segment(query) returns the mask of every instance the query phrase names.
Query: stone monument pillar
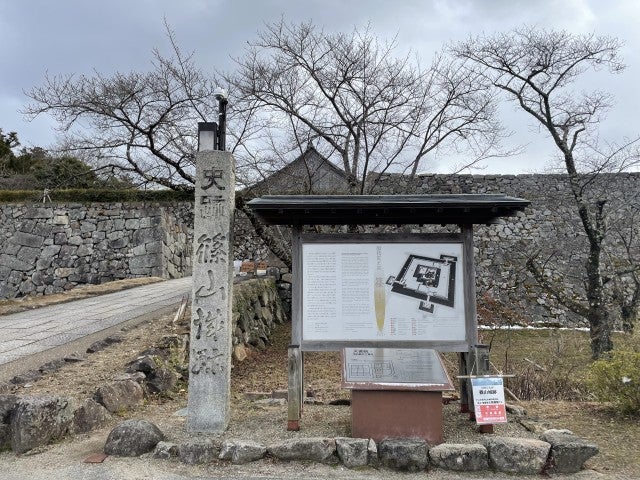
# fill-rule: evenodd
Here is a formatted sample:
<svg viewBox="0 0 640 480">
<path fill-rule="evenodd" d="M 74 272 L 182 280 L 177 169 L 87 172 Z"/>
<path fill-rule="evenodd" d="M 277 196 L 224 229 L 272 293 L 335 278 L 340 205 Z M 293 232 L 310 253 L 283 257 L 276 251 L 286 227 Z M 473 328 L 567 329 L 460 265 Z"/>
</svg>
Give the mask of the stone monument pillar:
<svg viewBox="0 0 640 480">
<path fill-rule="evenodd" d="M 233 219 L 235 195 L 234 157 L 227 151 L 201 151 L 196 154 L 196 186 L 195 184 L 192 312 L 190 344 L 189 384 L 187 430 L 193 432 L 220 433 L 227 428 L 229 420 L 230 383 L 232 333 L 231 329 L 232 311 L 233 251 Z"/>
</svg>

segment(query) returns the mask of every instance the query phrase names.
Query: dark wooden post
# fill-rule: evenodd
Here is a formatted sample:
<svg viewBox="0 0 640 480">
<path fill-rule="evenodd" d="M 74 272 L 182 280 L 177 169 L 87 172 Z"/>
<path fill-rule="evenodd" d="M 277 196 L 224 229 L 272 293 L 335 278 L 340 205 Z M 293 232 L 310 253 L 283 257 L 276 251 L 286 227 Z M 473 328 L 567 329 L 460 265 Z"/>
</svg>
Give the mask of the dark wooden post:
<svg viewBox="0 0 640 480">
<path fill-rule="evenodd" d="M 297 431 L 300 427 L 300 420 L 302 412 L 304 387 L 303 383 L 303 354 L 300 348 L 302 337 L 302 263 L 301 226 L 292 228 L 292 338 L 288 353 L 288 415 L 287 430 Z"/>
<path fill-rule="evenodd" d="M 459 353 L 459 371 L 460 375 L 465 376 L 472 374 L 471 367 L 473 362 L 472 353 L 472 346 L 478 343 L 477 320 L 476 294 L 475 279 L 475 267 L 473 243 L 473 224 L 460 225 L 463 241 L 465 314 L 467 330 L 466 333 L 466 340 L 469 347 L 469 353 L 465 352 Z M 460 413 L 470 413 L 470 418 L 475 419 L 475 415 L 473 412 L 473 402 L 470 379 L 460 379 Z"/>
<path fill-rule="evenodd" d="M 471 375 L 481 376 L 490 374 L 489 349 L 489 345 L 474 345 L 470 353 L 471 369 Z M 479 429 L 481 433 L 493 433 L 493 425 L 480 425 Z M 475 420 L 475 410 L 474 403 L 472 400 L 470 403 L 471 408 L 470 417 L 471 420 Z M 472 389 L 470 392 L 472 398 L 473 396 Z"/>
<path fill-rule="evenodd" d="M 469 389 L 469 380 L 462 378 L 459 379 L 460 385 L 460 413 L 469 413 L 469 404 L 470 400 Z M 465 376 L 469 375 L 468 365 L 468 360 L 469 354 L 465 352 L 461 352 L 458 354 L 459 364 L 459 376 Z"/>
<path fill-rule="evenodd" d="M 298 345 L 291 345 L 288 349 L 288 415 L 287 430 L 292 431 L 298 431 L 300 428 L 300 421 L 302 406 L 302 355 Z"/>
</svg>

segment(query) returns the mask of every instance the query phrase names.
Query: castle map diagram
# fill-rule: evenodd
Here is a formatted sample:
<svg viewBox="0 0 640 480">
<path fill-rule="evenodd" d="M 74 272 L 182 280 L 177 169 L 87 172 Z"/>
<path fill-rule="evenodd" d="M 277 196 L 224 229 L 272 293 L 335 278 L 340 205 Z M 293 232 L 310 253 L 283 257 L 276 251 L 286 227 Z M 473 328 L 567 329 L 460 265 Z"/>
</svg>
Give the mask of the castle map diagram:
<svg viewBox="0 0 640 480">
<path fill-rule="evenodd" d="M 428 313 L 434 313 L 435 304 L 453 308 L 455 304 L 455 289 L 457 256 L 442 255 L 438 258 L 433 258 L 411 254 L 407 259 L 397 276 L 390 276 L 386 283 L 391 286 L 391 291 L 403 295 L 419 299 L 419 309 Z"/>
</svg>

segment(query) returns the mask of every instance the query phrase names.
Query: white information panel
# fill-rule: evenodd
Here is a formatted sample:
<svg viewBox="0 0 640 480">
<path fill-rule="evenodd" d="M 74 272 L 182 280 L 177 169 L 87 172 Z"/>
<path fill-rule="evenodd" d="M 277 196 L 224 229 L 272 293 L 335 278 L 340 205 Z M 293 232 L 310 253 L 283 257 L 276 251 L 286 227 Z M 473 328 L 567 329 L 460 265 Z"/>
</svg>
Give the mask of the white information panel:
<svg viewBox="0 0 640 480">
<path fill-rule="evenodd" d="M 302 306 L 302 341 L 382 341 L 387 340 L 410 341 L 465 341 L 465 313 L 463 279 L 463 243 L 323 243 L 309 242 L 302 245 L 302 275 L 303 279 Z"/>
</svg>

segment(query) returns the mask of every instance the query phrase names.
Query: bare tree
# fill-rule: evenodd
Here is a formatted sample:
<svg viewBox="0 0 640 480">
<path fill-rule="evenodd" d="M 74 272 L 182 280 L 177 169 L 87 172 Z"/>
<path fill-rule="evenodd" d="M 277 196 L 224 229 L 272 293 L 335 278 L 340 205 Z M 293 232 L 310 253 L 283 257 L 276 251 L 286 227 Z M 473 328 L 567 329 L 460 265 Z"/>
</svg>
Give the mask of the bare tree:
<svg viewBox="0 0 640 480">
<path fill-rule="evenodd" d="M 256 41 L 250 43 L 245 55 L 237 59 L 237 70 L 227 77 L 242 102 L 257 102 L 258 114 L 275 122 L 278 126 L 281 150 L 290 151 L 297 147 L 300 153 L 311 140 L 327 158 L 334 158 L 347 174 L 351 193 L 364 193 L 367 188 L 364 180 L 370 171 L 385 172 L 388 168 L 409 169 L 414 176 L 428 154 L 433 154 L 440 148 L 455 145 L 479 152 L 478 158 L 487 156 L 497 150 L 502 131 L 496 119 L 493 97 L 486 84 L 479 75 L 471 75 L 443 56 L 438 56 L 429 69 L 423 71 L 411 56 L 395 57 L 395 43 L 382 43 L 367 30 L 335 34 L 325 32 L 308 23 L 293 26 L 281 21 L 267 26 Z"/>
<path fill-rule="evenodd" d="M 502 131 L 496 119 L 493 95 L 480 75 L 471 75 L 458 64 L 440 54 L 425 71 L 412 56 L 395 57 L 395 43 L 382 43 L 367 30 L 343 34 L 327 33 L 309 24 L 289 25 L 282 21 L 268 26 L 237 62 L 237 70 L 225 75 L 208 75 L 196 66 L 193 55 L 181 51 L 169 26 L 165 25 L 171 49 L 168 57 L 154 49 L 151 70 L 126 73 L 46 76 L 44 83 L 26 92 L 33 101 L 23 111 L 31 117 L 49 113 L 58 123 L 64 148 L 75 155 L 92 154 L 102 170 L 119 170 L 146 182 L 174 189 L 192 189 L 194 171 L 195 123 L 210 120 L 218 114 L 213 92 L 221 84 L 230 86 L 228 147 L 236 156 L 239 180 L 244 186 L 261 179 L 302 153 L 311 141 L 324 156 L 333 160 L 345 170 L 353 193 L 364 193 L 367 172 L 408 169 L 414 176 L 429 158 L 438 153 L 465 150 L 471 160 L 466 166 L 497 153 Z"/>
<path fill-rule="evenodd" d="M 116 170 L 133 175 L 140 183 L 150 183 L 177 190 L 192 190 L 194 181 L 194 154 L 196 146 L 196 127 L 198 121 L 210 121 L 217 116 L 217 103 L 213 94 L 218 85 L 216 78 L 206 74 L 195 64 L 193 53 L 187 54 L 181 51 L 171 30 L 166 26 L 171 52 L 167 57 L 154 48 L 151 70 L 106 75 L 96 72 L 91 76 L 58 75 L 46 77 L 44 83 L 26 92 L 33 102 L 25 107 L 24 112 L 29 118 L 48 113 L 56 120 L 63 136 L 60 142 L 61 149 L 86 157 L 93 156 L 100 170 Z M 233 111 L 230 120 L 234 127 L 229 136 L 230 149 L 234 151 L 254 132 L 251 122 L 251 105 L 247 104 L 244 111 Z"/>
<path fill-rule="evenodd" d="M 608 154 L 599 151 L 596 132 L 599 123 L 610 104 L 611 98 L 608 94 L 598 91 L 580 94 L 575 90 L 575 84 L 587 69 L 607 69 L 613 73 L 622 72 L 624 65 L 619 57 L 620 43 L 617 39 L 592 35 L 573 35 L 566 32 L 548 31 L 525 27 L 509 33 L 471 38 L 452 47 L 452 51 L 460 58 L 466 60 L 471 71 L 481 74 L 533 119 L 551 139 L 561 155 L 571 191 L 587 241 L 584 297 L 576 299 L 564 294 L 562 288 L 551 282 L 542 265 L 533 257 L 527 263 L 527 267 L 544 288 L 566 307 L 587 319 L 590 327 L 592 355 L 594 359 L 613 348 L 611 336 L 612 323 L 605 297 L 605 282 L 602 265 L 608 207 L 606 197 L 593 189 L 602 172 L 621 170 L 632 165 L 639 157 L 628 153 L 634 142 L 630 142 Z"/>
<path fill-rule="evenodd" d="M 482 76 L 471 72 L 463 65 L 442 54 L 438 54 L 418 86 L 424 94 L 415 135 L 417 141 L 410 164 L 410 177 L 413 178 L 419 171 L 423 161 L 432 153 L 463 153 L 466 161 L 458 168 L 458 172 L 471 167 L 481 161 L 492 157 L 508 155 L 514 153 L 499 150 L 505 133 L 496 116 L 496 102 L 489 85 Z"/>
<path fill-rule="evenodd" d="M 180 49 L 170 28 L 165 25 L 172 54 L 165 56 L 157 50 L 153 51 L 152 68 L 148 71 L 104 75 L 96 72 L 93 76 L 47 76 L 43 84 L 26 92 L 33 102 L 25 108 L 24 113 L 31 117 L 49 113 L 58 122 L 61 133 L 60 150 L 86 159 L 91 157 L 98 173 L 112 172 L 123 173 L 139 184 L 153 184 L 176 190 L 193 191 L 195 178 L 196 125 L 200 121 L 210 121 L 218 115 L 214 92 L 223 80 L 204 73 L 195 63 L 192 53 L 186 54 Z M 263 123 L 257 126 L 253 121 L 256 102 L 244 102 L 240 107 L 230 109 L 228 119 L 227 145 L 237 159 L 237 176 L 240 184 L 247 183 L 244 173 L 247 165 L 253 167 L 250 139 L 260 139 Z M 241 196 L 237 196 L 237 207 L 247 215 L 266 244 L 286 263 L 290 263 L 290 256 L 277 237 L 270 235 L 250 212 Z"/>
<path fill-rule="evenodd" d="M 245 186 L 265 177 L 279 158 L 289 162 L 303 152 L 311 141 L 321 153 L 345 169 L 351 193 L 365 193 L 376 186 L 364 181 L 368 172 L 407 169 L 415 175 L 432 156 L 447 149 L 469 149 L 472 159 L 486 158 L 496 152 L 502 131 L 496 119 L 493 95 L 480 75 L 471 76 L 459 65 L 440 56 L 424 72 L 412 56 L 395 57 L 395 43 L 382 43 L 367 30 L 343 34 L 329 34 L 308 24 L 288 25 L 282 22 L 267 26 L 243 57 L 237 59 L 237 70 L 227 75 L 210 76 L 199 70 L 192 55 L 182 52 L 168 26 L 167 32 L 171 50 L 168 56 L 154 50 L 151 70 L 111 74 L 46 76 L 44 83 L 26 92 L 33 102 L 24 109 L 29 117 L 48 114 L 58 121 L 64 147 L 76 156 L 93 155 L 100 170 L 117 170 L 141 181 L 179 190 L 192 190 L 194 179 L 195 124 L 217 117 L 214 88 L 221 84 L 229 86 L 228 147 L 235 154 L 239 181 Z"/>
</svg>

